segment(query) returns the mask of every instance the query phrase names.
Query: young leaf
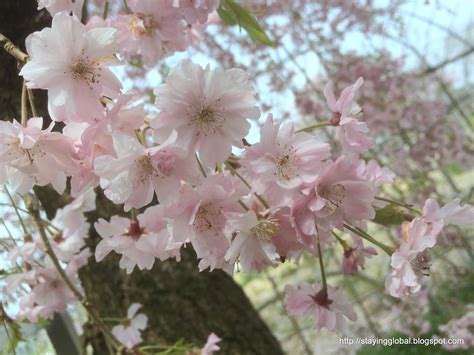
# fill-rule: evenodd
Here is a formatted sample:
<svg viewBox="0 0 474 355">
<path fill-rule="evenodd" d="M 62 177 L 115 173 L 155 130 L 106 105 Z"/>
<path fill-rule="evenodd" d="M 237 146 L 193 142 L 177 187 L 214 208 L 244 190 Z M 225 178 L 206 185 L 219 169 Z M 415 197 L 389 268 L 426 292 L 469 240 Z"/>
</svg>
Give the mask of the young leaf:
<svg viewBox="0 0 474 355">
<path fill-rule="evenodd" d="M 251 12 L 237 3 L 233 0 L 223 0 L 220 7 L 217 11 L 222 21 L 228 25 L 233 25 L 237 24 L 246 31 L 253 40 L 269 46 L 275 47 L 275 43 L 270 39 L 261 27 L 257 20 Z"/>
</svg>

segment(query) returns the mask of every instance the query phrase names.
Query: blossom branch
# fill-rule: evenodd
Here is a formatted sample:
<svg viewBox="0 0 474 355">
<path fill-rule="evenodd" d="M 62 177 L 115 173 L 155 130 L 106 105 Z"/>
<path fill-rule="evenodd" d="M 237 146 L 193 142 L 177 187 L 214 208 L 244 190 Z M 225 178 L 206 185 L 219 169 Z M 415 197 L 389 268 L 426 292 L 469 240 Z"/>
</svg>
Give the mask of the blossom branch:
<svg viewBox="0 0 474 355">
<path fill-rule="evenodd" d="M 227 168 L 231 171 L 233 175 L 237 176 L 246 186 L 249 190 L 251 190 L 251 186 L 245 178 L 239 173 L 237 171 L 228 161 L 225 161 L 225 164 Z M 268 203 L 266 202 L 264 198 L 257 193 L 253 193 L 266 209 L 269 209 L 270 207 Z"/>
<path fill-rule="evenodd" d="M 73 294 L 84 307 L 90 316 L 105 336 L 107 338 L 111 341 L 115 348 L 119 349 L 123 348 L 121 344 L 111 332 L 109 328 L 105 324 L 92 306 L 81 292 L 76 288 L 63 269 L 47 237 L 46 232 L 39 214 L 39 210 L 30 205 L 30 212 L 38 228 L 40 237 L 46 249 L 46 251 L 59 275 Z"/>
<path fill-rule="evenodd" d="M 417 214 L 418 215 L 422 215 L 421 211 L 420 210 L 415 208 L 410 205 L 394 201 L 393 200 L 381 197 L 375 197 L 375 199 L 386 202 L 394 204 L 405 208 Z"/>
<path fill-rule="evenodd" d="M 327 120 L 327 121 L 318 122 L 318 123 L 311 125 L 305 127 L 297 130 L 296 129 L 295 133 L 304 132 L 308 132 L 313 130 L 319 128 L 330 126 L 334 126 L 334 124 L 331 120 Z"/>
<path fill-rule="evenodd" d="M 13 56 L 14 57 L 21 62 L 25 62 L 28 60 L 29 56 L 22 51 L 15 45 L 6 37 L 1 33 L 0 34 L 0 44 L 6 52 Z"/>
<path fill-rule="evenodd" d="M 387 254 L 391 256 L 395 250 L 395 248 L 386 245 L 378 241 L 367 233 L 361 229 L 357 227 L 352 227 L 344 222 L 344 227 L 348 229 L 350 231 L 358 235 L 364 239 L 368 241 L 377 246 L 386 252 Z"/>
<path fill-rule="evenodd" d="M 28 118 L 27 105 L 27 100 L 28 94 L 26 86 L 26 81 L 23 81 L 21 99 L 21 123 L 23 127 L 26 127 Z"/>
</svg>

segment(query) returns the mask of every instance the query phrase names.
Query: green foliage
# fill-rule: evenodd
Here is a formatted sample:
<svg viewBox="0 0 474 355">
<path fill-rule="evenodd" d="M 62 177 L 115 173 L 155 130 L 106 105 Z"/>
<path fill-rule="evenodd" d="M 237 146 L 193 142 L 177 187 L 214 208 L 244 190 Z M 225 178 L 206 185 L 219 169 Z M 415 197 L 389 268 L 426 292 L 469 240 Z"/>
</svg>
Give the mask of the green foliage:
<svg viewBox="0 0 474 355">
<path fill-rule="evenodd" d="M 275 43 L 270 39 L 261 27 L 254 15 L 247 9 L 243 7 L 233 0 L 223 0 L 217 11 L 222 21 L 228 25 L 238 25 L 245 30 L 254 41 L 270 46 L 275 47 Z"/>
<path fill-rule="evenodd" d="M 389 204 L 382 208 L 376 208 L 376 215 L 373 221 L 376 223 L 384 225 L 399 225 L 403 222 L 407 220 L 411 220 L 410 216 L 405 213 L 403 208 L 395 205 L 396 204 Z"/>
<path fill-rule="evenodd" d="M 7 336 L 7 342 L 2 349 L 2 355 L 5 354 L 5 355 L 10 354 L 15 354 L 16 349 L 19 343 L 24 341 L 19 325 L 11 321 L 3 321 L 3 326 Z"/>
</svg>

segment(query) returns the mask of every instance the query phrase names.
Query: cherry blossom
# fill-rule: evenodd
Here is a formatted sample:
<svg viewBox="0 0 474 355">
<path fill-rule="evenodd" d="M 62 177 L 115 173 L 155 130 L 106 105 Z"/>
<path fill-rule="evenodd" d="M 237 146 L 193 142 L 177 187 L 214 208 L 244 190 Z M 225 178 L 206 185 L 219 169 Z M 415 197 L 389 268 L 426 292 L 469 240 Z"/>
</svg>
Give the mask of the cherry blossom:
<svg viewBox="0 0 474 355">
<path fill-rule="evenodd" d="M 131 273 L 136 265 L 141 270 L 145 269 L 149 270 L 153 267 L 156 257 L 161 260 L 165 260 L 172 256 L 179 257 L 177 253 L 167 249 L 168 243 L 170 236 L 166 222 L 163 218 L 159 218 L 161 211 L 161 206 L 155 206 L 146 210 L 144 214 L 138 215 L 136 220 L 131 220 L 127 218 L 116 216 L 112 216 L 110 223 L 101 218 L 95 225 L 96 230 L 103 239 L 99 243 L 96 248 L 95 253 L 96 260 L 99 262 L 113 250 L 118 254 L 122 255 L 120 262 L 120 267 L 126 269 L 127 273 Z"/>
<path fill-rule="evenodd" d="M 72 11 L 80 18 L 82 14 L 82 10 L 84 2 L 84 0 L 38 0 L 38 10 L 45 8 L 47 9 L 49 13 L 53 16 L 58 13 L 64 11 L 68 12 Z"/>
<path fill-rule="evenodd" d="M 370 257 L 378 254 L 374 247 L 365 247 L 362 238 L 352 235 L 353 244 L 344 249 L 343 261 L 342 262 L 342 267 L 341 267 L 343 274 L 350 274 L 358 272 L 360 268 L 364 269 L 365 259 L 366 257 Z"/>
<path fill-rule="evenodd" d="M 402 226 L 402 240 L 399 249 L 392 254 L 391 262 L 392 270 L 387 277 L 385 286 L 388 293 L 394 297 L 403 298 L 412 293 L 418 292 L 425 277 L 429 275 L 430 260 L 429 249 L 435 245 L 437 236 L 442 228 L 442 223 L 437 223 L 429 224 L 421 218 L 415 218 L 411 223 L 406 222 Z"/>
<path fill-rule="evenodd" d="M 218 69 L 212 70 L 208 66 L 204 69 L 188 60 L 184 60 L 166 77 L 166 83 L 155 89 L 156 101 L 157 106 L 162 110 L 159 116 L 151 124 L 161 139 L 165 139 L 175 129 L 178 134 L 177 143 L 187 147 L 192 151 L 197 151 L 204 164 L 211 167 L 217 163 L 221 163 L 231 154 L 232 146 L 243 147 L 241 140 L 245 137 L 249 130 L 250 125 L 247 119 L 257 119 L 260 115 L 259 110 L 255 105 L 254 91 L 247 75 L 243 70 L 234 68 L 227 70 Z"/>
<path fill-rule="evenodd" d="M 297 201 L 294 208 L 296 222 L 301 230 L 305 233 L 311 235 L 316 234 L 316 224 L 320 230 L 327 231 L 332 227 L 343 228 L 343 222 L 353 223 L 374 218 L 375 212 L 371 205 L 374 200 L 376 189 L 375 185 L 371 183 L 360 173 L 358 160 L 348 156 L 341 156 L 335 161 L 328 161 L 322 168 L 316 180 L 303 189 L 304 196 Z"/>
<path fill-rule="evenodd" d="M 438 202 L 433 199 L 428 199 L 425 203 L 423 209 L 423 214 L 425 219 L 429 222 L 440 222 L 444 225 L 452 224 L 457 225 L 472 225 L 474 218 L 474 205 L 466 204 L 462 207 L 460 203 L 461 201 L 458 197 L 444 206 L 440 208 Z"/>
<path fill-rule="evenodd" d="M 245 150 L 245 154 L 240 163 L 246 168 L 251 178 L 253 189 L 260 194 L 270 191 L 267 195 L 271 196 L 280 197 L 280 202 L 273 197 L 272 206 L 285 205 L 292 200 L 293 196 L 288 190 L 294 190 L 305 182 L 309 183 L 317 177 L 324 159 L 329 157 L 330 149 L 328 144 L 318 141 L 314 136 L 304 132 L 296 133 L 292 124 L 281 126 L 273 123 L 273 118 L 270 114 L 265 124 L 262 128 L 260 134 L 260 141 Z"/>
<path fill-rule="evenodd" d="M 278 258 L 274 244 L 270 241 L 276 236 L 280 226 L 277 220 L 270 218 L 258 218 L 255 212 L 251 210 L 243 214 L 237 213 L 230 213 L 228 217 L 226 228 L 226 234 L 232 237 L 232 242 L 225 256 L 225 260 L 231 263 L 234 263 L 239 260 L 243 272 L 248 272 L 252 270 L 260 271 L 266 266 L 275 264 Z"/>
<path fill-rule="evenodd" d="M 110 25 L 118 30 L 117 39 L 122 54 L 127 60 L 136 55 L 140 55 L 147 66 L 153 66 L 161 59 L 177 51 L 181 51 L 185 50 L 187 46 L 185 34 L 185 26 L 181 20 L 182 16 L 179 9 L 173 6 L 173 0 L 129 0 L 128 6 L 132 13 L 127 15 L 119 15 L 110 21 Z"/>
<path fill-rule="evenodd" d="M 87 30 L 75 15 L 71 16 L 64 12 L 60 12 L 54 16 L 51 28 L 46 28 L 29 36 L 26 41 L 27 52 L 32 57 L 23 67 L 20 73 L 28 82 L 29 87 L 48 89 L 48 110 L 52 118 L 57 121 L 71 120 L 87 121 L 103 115 L 103 109 L 100 99 L 102 95 L 113 98 L 117 97 L 121 89 L 121 84 L 108 67 L 121 63 L 114 56 L 118 48 L 115 38 L 116 29 L 108 28 L 99 28 Z"/>
<path fill-rule="evenodd" d="M 6 177 L 7 181 L 0 181 L 3 185 L 8 181 L 14 192 L 23 194 L 29 191 L 34 185 L 43 186 L 50 183 L 59 193 L 63 192 L 66 186 L 66 177 L 74 172 L 75 168 L 72 159 L 73 153 L 71 141 L 58 132 L 52 132 L 54 124 L 50 125 L 46 130 L 42 130 L 43 118 L 35 117 L 28 120 L 26 128 L 22 126 L 16 121 L 10 122 L 0 121 L 0 161 L 7 173 Z"/>
<path fill-rule="evenodd" d="M 212 270 L 219 267 L 230 273 L 233 273 L 233 265 L 226 262 L 224 257 L 230 245 L 224 230 L 228 213 L 241 211 L 241 207 L 237 201 L 244 194 L 241 182 L 223 174 L 207 176 L 194 190 L 188 186 L 181 189 L 178 202 L 167 210 L 167 216 L 171 219 L 171 224 L 173 242 L 181 245 L 186 242 L 190 241 L 200 261 L 198 268 L 202 271 L 208 267 Z"/>
<path fill-rule="evenodd" d="M 207 22 L 209 14 L 214 11 L 219 7 L 220 0 L 179 0 L 179 9 L 187 23 L 191 25 L 197 22 L 204 24 Z"/>
<path fill-rule="evenodd" d="M 201 355 L 210 355 L 214 353 L 216 351 L 220 350 L 220 347 L 216 344 L 223 340 L 216 335 L 217 334 L 211 333 L 208 337 L 207 341 L 203 348 L 201 350 Z"/>
<path fill-rule="evenodd" d="M 285 290 L 287 296 L 286 307 L 289 314 L 295 316 L 314 316 L 315 320 L 315 328 L 320 329 L 324 327 L 330 331 L 336 332 L 340 334 L 344 330 L 345 318 L 355 321 L 357 316 L 352 307 L 347 301 L 338 288 L 330 286 L 325 290 L 320 285 L 316 284 L 311 285 L 306 282 L 296 287 L 288 285 Z"/>
<path fill-rule="evenodd" d="M 194 157 L 186 156 L 186 151 L 176 144 L 176 132 L 173 132 L 163 144 L 150 148 L 146 148 L 134 137 L 117 133 L 113 136 L 113 140 L 116 153 L 116 157 L 109 155 L 100 156 L 95 159 L 95 172 L 100 178 L 100 184 L 106 196 L 115 203 L 125 203 L 124 208 L 127 211 L 134 207 L 138 208 L 146 205 L 151 202 L 155 191 L 159 200 L 163 203 L 174 198 L 181 185 L 181 177 L 192 177 L 197 175 L 197 164 Z"/>
<path fill-rule="evenodd" d="M 132 303 L 128 309 L 127 314 L 127 324 L 125 325 L 120 324 L 112 328 L 112 333 L 126 348 L 131 349 L 143 341 L 141 336 L 141 332 L 147 327 L 148 317 L 141 313 L 137 314 L 138 310 L 143 306 L 138 303 Z"/>
</svg>

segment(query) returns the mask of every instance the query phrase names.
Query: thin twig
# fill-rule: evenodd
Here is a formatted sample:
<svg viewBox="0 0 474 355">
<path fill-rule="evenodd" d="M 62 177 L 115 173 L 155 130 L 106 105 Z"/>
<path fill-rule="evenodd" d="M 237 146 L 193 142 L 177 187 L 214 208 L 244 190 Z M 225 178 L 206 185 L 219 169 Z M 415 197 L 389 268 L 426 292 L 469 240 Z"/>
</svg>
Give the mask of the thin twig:
<svg viewBox="0 0 474 355">
<path fill-rule="evenodd" d="M 6 52 L 13 56 L 14 57 L 21 62 L 25 62 L 28 60 L 29 56 L 12 43 L 10 40 L 1 33 L 0 34 L 0 44 Z"/>
</svg>

